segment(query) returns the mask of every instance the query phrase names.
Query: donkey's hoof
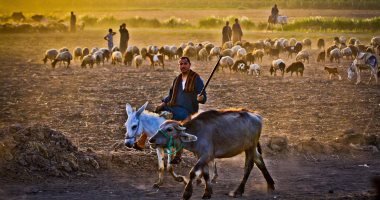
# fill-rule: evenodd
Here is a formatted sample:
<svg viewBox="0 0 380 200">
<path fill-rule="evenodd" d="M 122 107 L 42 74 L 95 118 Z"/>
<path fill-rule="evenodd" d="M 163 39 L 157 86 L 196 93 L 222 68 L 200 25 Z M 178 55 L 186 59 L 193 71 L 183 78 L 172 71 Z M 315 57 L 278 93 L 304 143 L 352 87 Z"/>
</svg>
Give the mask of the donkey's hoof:
<svg viewBox="0 0 380 200">
<path fill-rule="evenodd" d="M 162 184 L 158 183 L 154 183 L 153 188 L 155 189 L 159 189 Z"/>
</svg>

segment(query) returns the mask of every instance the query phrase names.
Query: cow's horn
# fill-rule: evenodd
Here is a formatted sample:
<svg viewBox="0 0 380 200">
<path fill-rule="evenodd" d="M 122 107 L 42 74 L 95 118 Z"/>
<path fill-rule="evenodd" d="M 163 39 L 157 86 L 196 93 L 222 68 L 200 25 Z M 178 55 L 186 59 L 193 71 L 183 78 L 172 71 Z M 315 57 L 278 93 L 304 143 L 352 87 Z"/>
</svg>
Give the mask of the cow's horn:
<svg viewBox="0 0 380 200">
<path fill-rule="evenodd" d="M 186 130 L 186 128 L 182 126 L 178 125 L 177 125 L 174 127 L 178 130 L 182 131 Z"/>
</svg>

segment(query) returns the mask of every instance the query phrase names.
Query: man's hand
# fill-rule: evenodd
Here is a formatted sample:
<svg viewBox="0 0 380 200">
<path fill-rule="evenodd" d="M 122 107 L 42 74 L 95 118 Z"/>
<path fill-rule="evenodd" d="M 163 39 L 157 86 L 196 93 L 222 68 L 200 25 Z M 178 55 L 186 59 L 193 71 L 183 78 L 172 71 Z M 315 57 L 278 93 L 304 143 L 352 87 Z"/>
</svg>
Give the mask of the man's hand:
<svg viewBox="0 0 380 200">
<path fill-rule="evenodd" d="M 161 104 L 156 107 L 154 112 L 157 113 L 158 113 L 163 110 L 163 109 L 166 104 L 167 103 L 163 102 Z"/>
<path fill-rule="evenodd" d="M 198 95 L 197 97 L 197 101 L 200 102 L 202 102 L 204 99 L 204 95 Z"/>
</svg>

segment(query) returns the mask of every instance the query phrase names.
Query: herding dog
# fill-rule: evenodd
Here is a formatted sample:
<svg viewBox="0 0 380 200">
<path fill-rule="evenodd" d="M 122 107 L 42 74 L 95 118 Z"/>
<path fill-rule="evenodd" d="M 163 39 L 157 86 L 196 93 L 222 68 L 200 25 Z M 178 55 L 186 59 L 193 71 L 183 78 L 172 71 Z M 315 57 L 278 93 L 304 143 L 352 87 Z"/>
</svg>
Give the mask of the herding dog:
<svg viewBox="0 0 380 200">
<path fill-rule="evenodd" d="M 342 80 L 341 76 L 340 76 L 336 67 L 326 67 L 325 65 L 324 70 L 328 72 L 330 81 L 333 75 L 335 75 L 333 76 L 337 75 L 340 81 L 341 80 Z"/>
</svg>

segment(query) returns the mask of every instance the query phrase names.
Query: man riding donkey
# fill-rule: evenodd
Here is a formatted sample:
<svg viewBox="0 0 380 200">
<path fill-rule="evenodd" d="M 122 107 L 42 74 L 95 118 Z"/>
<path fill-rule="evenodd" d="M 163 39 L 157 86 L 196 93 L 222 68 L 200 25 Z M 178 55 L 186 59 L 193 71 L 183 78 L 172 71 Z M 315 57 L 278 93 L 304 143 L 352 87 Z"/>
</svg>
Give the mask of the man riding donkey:
<svg viewBox="0 0 380 200">
<path fill-rule="evenodd" d="M 191 120 L 191 115 L 199 111 L 199 103 L 204 104 L 207 100 L 206 92 L 203 90 L 204 84 L 202 79 L 197 73 L 190 69 L 191 65 L 190 59 L 187 57 L 181 57 L 178 62 L 179 68 L 181 72 L 174 80 L 169 92 L 168 96 L 165 97 L 160 105 L 156 107 L 155 112 L 158 113 L 162 111 L 167 111 L 173 114 L 172 119 L 184 123 Z M 141 150 L 145 147 L 145 143 L 147 138 L 147 134 L 143 134 L 135 144 L 134 148 Z M 174 158 L 171 162 L 171 164 L 176 164 L 180 163 L 181 159 L 181 155 L 182 151 L 180 149 L 176 154 Z"/>
<path fill-rule="evenodd" d="M 274 24 L 277 23 L 277 19 L 279 12 L 278 7 L 277 9 L 277 4 L 275 4 L 273 8 L 272 6 L 271 13 L 271 17 L 272 21 Z"/>
</svg>

